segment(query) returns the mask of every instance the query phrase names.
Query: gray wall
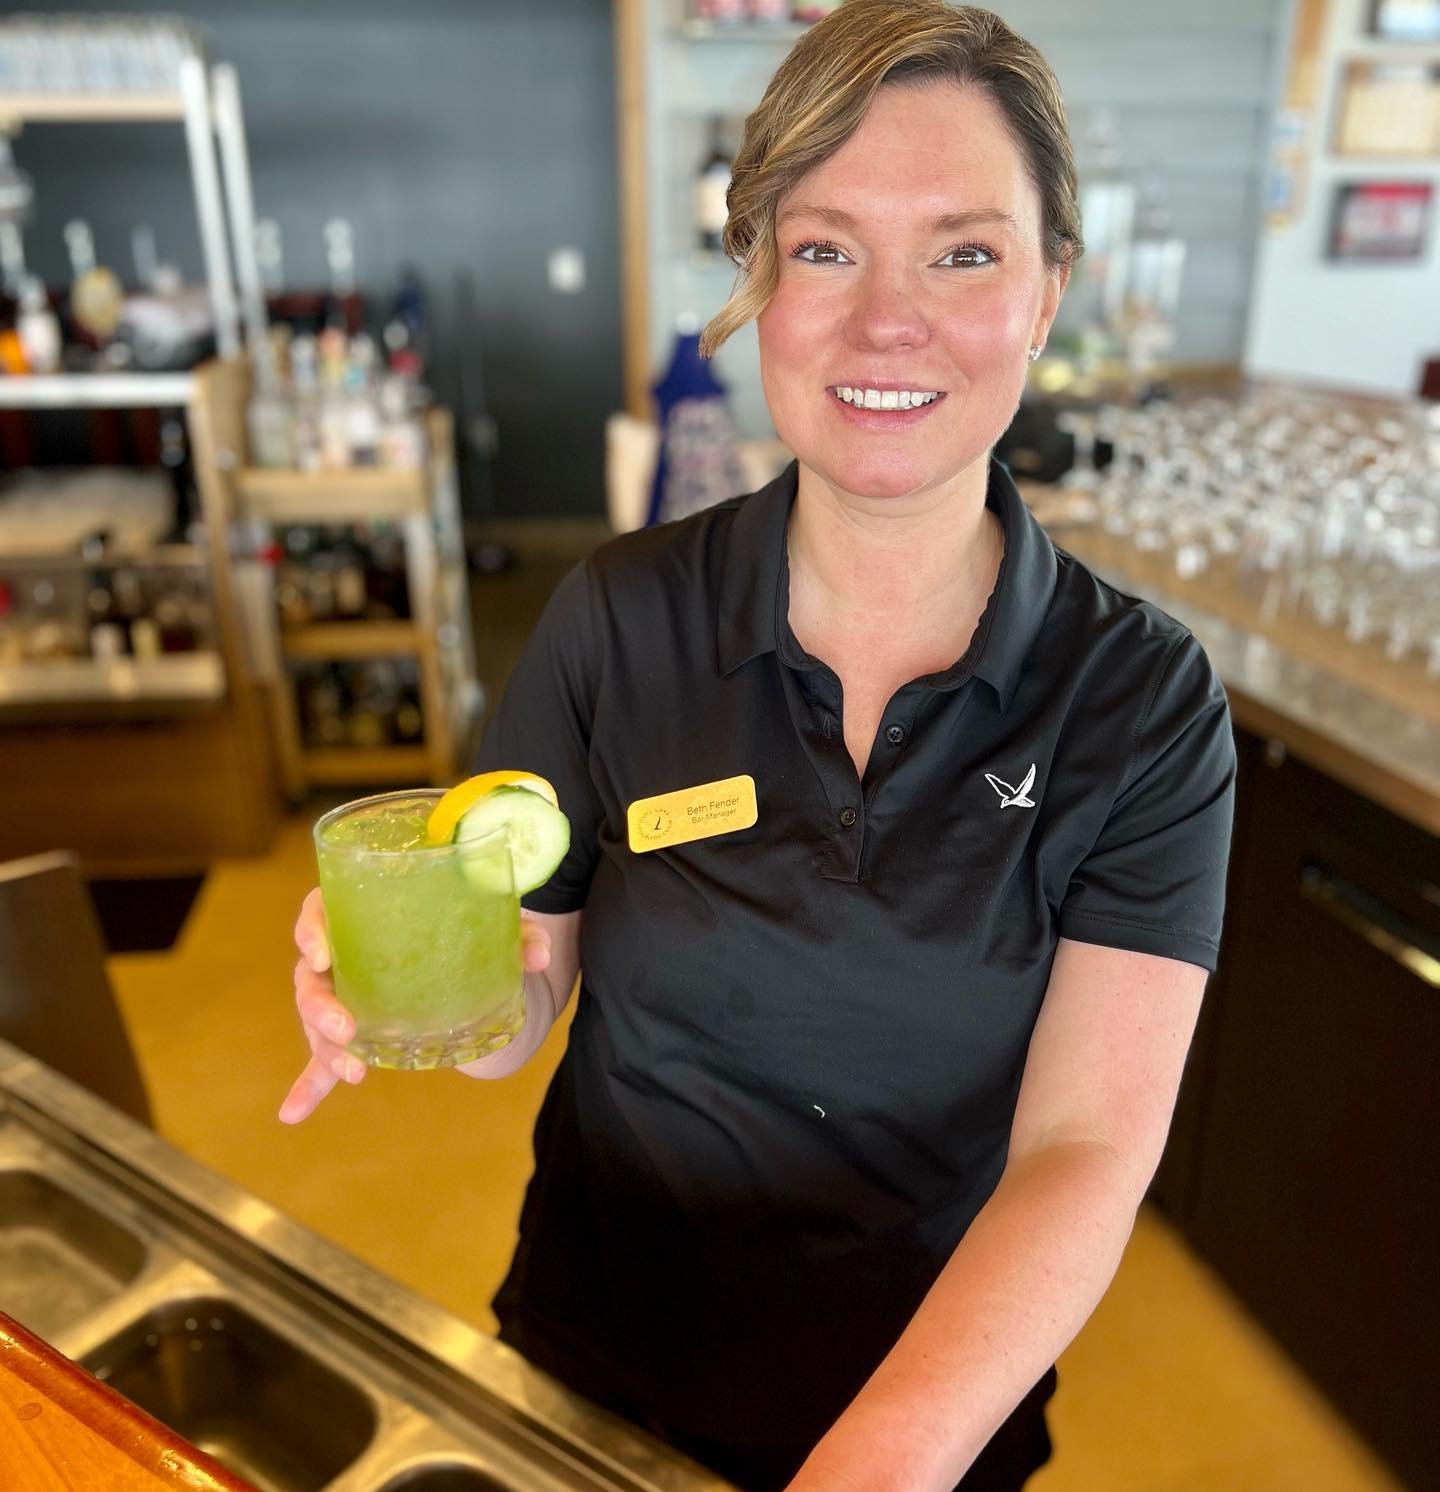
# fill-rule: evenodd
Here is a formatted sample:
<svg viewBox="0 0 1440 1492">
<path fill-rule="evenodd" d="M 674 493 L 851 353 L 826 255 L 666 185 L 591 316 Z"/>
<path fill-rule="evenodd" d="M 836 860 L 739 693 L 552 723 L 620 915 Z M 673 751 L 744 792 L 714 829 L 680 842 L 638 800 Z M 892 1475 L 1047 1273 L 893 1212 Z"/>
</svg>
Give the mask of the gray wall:
<svg viewBox="0 0 1440 1492">
<path fill-rule="evenodd" d="M 1086 138 L 1087 116 L 1096 105 L 1110 109 L 1117 120 L 1120 165 L 1128 175 L 1160 184 L 1176 231 L 1188 246 L 1174 356 L 1186 363 L 1237 363 L 1241 362 L 1261 216 L 1266 147 L 1286 35 L 1289 0 L 996 0 L 994 9 L 1041 49 L 1061 82 L 1082 178 L 1090 161 Z"/>
<path fill-rule="evenodd" d="M 621 341 L 612 22 L 608 0 L 169 0 L 128 8 L 181 14 L 205 27 L 216 59 L 237 66 L 246 114 L 257 214 L 277 218 L 284 236 L 288 281 L 324 285 L 322 225 L 332 215 L 346 215 L 355 226 L 357 272 L 363 291 L 387 292 L 401 263 L 416 264 L 429 291 L 439 347 L 433 382 L 442 401 L 454 404 L 461 331 L 453 325 L 456 270 L 465 267 L 474 277 L 490 410 L 499 424 L 493 510 L 501 513 L 572 514 L 603 512 L 603 419 L 621 403 Z M 31 266 L 56 283 L 67 277 L 62 225 L 77 214 L 93 223 L 101 259 L 131 274 L 129 229 L 141 220 L 156 226 L 162 252 L 198 281 L 202 266 L 182 133 L 178 126 L 29 126 L 16 144 L 16 160 L 36 178 L 38 211 L 26 237 Z M 560 296 L 548 287 L 547 255 L 561 244 L 580 247 L 588 265 L 584 291 Z M 116 0 L 67 0 L 24 8 L 60 12 L 119 10 Z"/>
</svg>

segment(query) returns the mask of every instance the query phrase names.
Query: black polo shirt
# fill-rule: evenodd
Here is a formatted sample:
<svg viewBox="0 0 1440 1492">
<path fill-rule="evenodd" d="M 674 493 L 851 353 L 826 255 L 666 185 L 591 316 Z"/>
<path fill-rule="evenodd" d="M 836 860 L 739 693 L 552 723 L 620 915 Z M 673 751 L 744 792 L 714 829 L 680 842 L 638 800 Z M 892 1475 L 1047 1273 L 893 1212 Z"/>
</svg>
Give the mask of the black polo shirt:
<svg viewBox="0 0 1440 1492">
<path fill-rule="evenodd" d="M 552 882 L 525 900 L 542 913 L 582 909 L 582 986 L 569 1044 L 536 1128 L 536 1163 L 511 1272 L 495 1301 L 505 1337 L 549 1367 L 573 1361 L 676 1432 L 749 1446 L 814 1442 L 844 1408 L 898 1336 L 1001 1175 L 1026 1053 L 1060 936 L 1213 966 L 1221 922 L 1235 760 L 1225 695 L 1198 643 L 1154 606 L 1113 590 L 1052 544 L 995 463 L 986 500 L 1004 524 L 1005 550 L 995 589 L 968 652 L 951 668 L 904 685 L 885 710 L 863 784 L 844 745 L 838 678 L 801 648 L 789 626 L 786 528 L 799 473 L 795 463 L 760 492 L 602 546 L 559 586 L 486 733 L 479 766 L 534 769 L 552 781 L 573 827 L 573 848 Z M 644 854 L 629 848 L 626 809 L 635 800 L 743 774 L 755 779 L 759 818 L 751 828 Z"/>
</svg>

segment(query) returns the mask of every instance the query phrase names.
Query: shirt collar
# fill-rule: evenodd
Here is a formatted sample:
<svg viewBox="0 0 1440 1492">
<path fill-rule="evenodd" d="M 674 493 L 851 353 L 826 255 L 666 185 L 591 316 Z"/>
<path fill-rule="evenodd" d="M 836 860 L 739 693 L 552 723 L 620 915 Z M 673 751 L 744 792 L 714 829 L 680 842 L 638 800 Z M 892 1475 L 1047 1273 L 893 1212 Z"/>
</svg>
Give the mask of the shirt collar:
<svg viewBox="0 0 1440 1492">
<path fill-rule="evenodd" d="M 813 663 L 796 642 L 787 622 L 788 600 L 787 521 L 798 490 L 798 462 L 793 461 L 771 483 L 738 502 L 723 545 L 717 628 L 717 666 L 722 677 L 764 653 L 776 652 L 794 667 Z M 967 653 L 951 668 L 922 681 L 938 689 L 953 689 L 976 675 L 992 686 L 1003 709 L 1010 705 L 1031 648 L 1043 624 L 1055 586 L 1057 563 L 1053 544 L 1023 502 L 1006 469 L 992 457 L 989 468 L 986 502 L 1001 520 L 1005 541 L 1004 554 L 994 588 Z"/>
</svg>

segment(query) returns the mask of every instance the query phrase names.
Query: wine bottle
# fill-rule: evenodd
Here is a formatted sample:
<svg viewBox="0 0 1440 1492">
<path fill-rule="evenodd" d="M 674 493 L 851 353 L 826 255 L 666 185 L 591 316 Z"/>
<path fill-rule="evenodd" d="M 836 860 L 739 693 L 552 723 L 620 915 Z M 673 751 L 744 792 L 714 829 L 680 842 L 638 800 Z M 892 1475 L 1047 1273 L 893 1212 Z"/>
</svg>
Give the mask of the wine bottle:
<svg viewBox="0 0 1440 1492">
<path fill-rule="evenodd" d="M 723 124 L 718 118 L 712 121 L 710 148 L 696 175 L 694 186 L 694 212 L 698 246 L 702 251 L 713 253 L 722 251 L 724 231 L 728 214 L 726 198 L 731 181 L 732 159 L 723 142 Z"/>
</svg>

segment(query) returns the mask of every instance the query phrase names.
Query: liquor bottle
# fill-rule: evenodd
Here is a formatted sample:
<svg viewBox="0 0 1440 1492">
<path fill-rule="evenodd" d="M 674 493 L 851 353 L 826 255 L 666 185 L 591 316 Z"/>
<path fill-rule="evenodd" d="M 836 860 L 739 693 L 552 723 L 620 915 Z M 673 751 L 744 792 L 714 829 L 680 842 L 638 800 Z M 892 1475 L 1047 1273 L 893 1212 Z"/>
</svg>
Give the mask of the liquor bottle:
<svg viewBox="0 0 1440 1492">
<path fill-rule="evenodd" d="M 346 352 L 347 344 L 345 334 L 336 327 L 327 326 L 316 341 L 319 358 L 319 395 L 316 407 L 319 465 L 321 470 L 344 470 L 350 465 L 348 411 L 345 389 Z"/>
<path fill-rule="evenodd" d="M 99 345 L 108 344 L 118 327 L 124 303 L 124 290 L 118 278 L 112 271 L 96 262 L 93 236 L 89 224 L 76 218 L 66 225 L 64 232 L 72 269 L 70 300 L 71 316 L 77 328 Z"/>
<path fill-rule="evenodd" d="M 171 530 L 173 536 L 187 538 L 201 511 L 186 423 L 181 411 L 172 409 L 161 412 L 159 423 L 159 460 L 170 476 L 174 498 L 174 513 Z"/>
<path fill-rule="evenodd" d="M 90 656 L 98 660 L 114 659 L 125 654 L 127 641 L 124 628 L 115 620 L 115 603 L 109 572 L 97 569 L 92 575 L 87 602 Z"/>
<path fill-rule="evenodd" d="M 133 569 L 128 567 L 114 570 L 112 578 L 113 601 L 110 618 L 122 632 L 127 652 L 135 653 L 134 627 L 138 620 L 145 615 L 146 609 L 144 591 L 139 574 Z"/>
<path fill-rule="evenodd" d="M 313 530 L 297 525 L 285 530 L 282 540 L 282 558 L 277 570 L 275 589 L 275 599 L 281 623 L 285 626 L 303 626 L 313 620 L 308 591 L 307 563 L 314 546 Z"/>
<path fill-rule="evenodd" d="M 323 328 L 336 330 L 346 335 L 350 332 L 349 307 L 356 290 L 352 227 L 345 218 L 333 218 L 325 224 L 323 232 L 329 281 L 323 320 Z"/>
<path fill-rule="evenodd" d="M 364 538 L 368 562 L 366 576 L 368 593 L 367 614 L 373 619 L 390 619 L 407 618 L 410 614 L 403 538 L 398 530 L 388 522 L 377 520 L 366 527 Z"/>
<path fill-rule="evenodd" d="M 18 299 L 21 287 L 27 276 L 22 234 L 18 223 L 7 219 L 0 213 L 0 282 L 6 294 Z"/>
<path fill-rule="evenodd" d="M 318 350 L 315 338 L 306 333 L 293 338 L 290 349 L 292 413 L 292 438 L 297 468 L 311 472 L 321 469 L 322 462 L 319 413 L 321 400 L 318 365 Z"/>
<path fill-rule="evenodd" d="M 428 358 L 428 316 L 424 293 L 417 274 L 412 267 L 406 266 L 401 269 L 399 284 L 382 334 L 389 370 L 417 382 L 423 379 Z"/>
<path fill-rule="evenodd" d="M 160 596 L 155 600 L 149 620 L 155 631 L 156 651 L 168 654 L 194 651 L 198 641 L 183 599 L 179 594 L 172 592 Z"/>
<path fill-rule="evenodd" d="M 297 465 L 294 431 L 295 420 L 290 401 L 284 397 L 270 342 L 261 342 L 254 350 L 252 391 L 246 414 L 251 460 L 254 465 L 265 468 L 288 468 Z"/>
<path fill-rule="evenodd" d="M 394 665 L 387 660 L 377 660 L 356 665 L 353 689 L 354 703 L 346 718 L 347 738 L 355 747 L 375 747 L 387 744 L 392 737 L 393 721 L 399 702 L 399 688 Z"/>
<path fill-rule="evenodd" d="M 50 307 L 48 293 L 39 278 L 30 276 L 23 281 L 20 292 L 16 329 L 28 371 L 38 374 L 54 373 L 60 368 L 62 349 L 62 335 L 59 321 Z"/>
<path fill-rule="evenodd" d="M 9 130 L 0 129 L 0 261 L 5 292 L 16 296 L 25 271 L 21 229 L 30 218 L 34 200 L 34 191 L 32 178 L 16 164 L 12 155 Z M 9 91 L 17 91 L 11 79 Z"/>
<path fill-rule="evenodd" d="M 277 296 L 283 293 L 285 286 L 282 233 L 279 224 L 275 220 L 266 218 L 256 221 L 254 228 L 255 258 L 263 289 L 267 296 Z"/>
<path fill-rule="evenodd" d="M 136 284 L 141 290 L 150 291 L 156 289 L 158 272 L 160 268 L 156 237 L 153 227 L 145 222 L 134 226 L 131 231 L 131 248 L 136 277 Z"/>
<path fill-rule="evenodd" d="M 21 620 L 23 656 L 35 661 L 52 661 L 76 655 L 80 650 L 73 645 L 65 620 L 64 610 L 52 580 L 44 577 L 34 582 L 31 588 L 29 615 Z"/>
<path fill-rule="evenodd" d="M 698 247 L 709 254 L 723 250 L 723 235 L 728 214 L 726 197 L 731 181 L 732 158 L 724 146 L 722 121 L 716 119 L 712 121 L 710 148 L 695 177 L 693 204 Z"/>
<path fill-rule="evenodd" d="M 349 465 L 369 468 L 380 463 L 381 423 L 374 392 L 375 344 L 368 335 L 360 334 L 351 340 L 343 381 Z"/>
<path fill-rule="evenodd" d="M 345 742 L 345 731 L 341 688 L 333 665 L 324 664 L 305 671 L 297 680 L 303 732 L 309 745 L 332 748 Z"/>
<path fill-rule="evenodd" d="M 131 650 L 136 662 L 148 662 L 159 658 L 162 652 L 161 629 L 156 617 L 151 615 L 143 615 L 135 619 L 130 628 Z"/>
<path fill-rule="evenodd" d="M 392 374 L 383 379 L 379 392 L 380 462 L 384 467 L 411 470 L 420 468 L 425 462 L 427 445 L 424 425 L 412 407 L 411 386 L 403 377 Z"/>
<path fill-rule="evenodd" d="M 365 615 L 368 597 L 366 575 L 363 556 L 348 540 L 343 539 L 332 547 L 335 558 L 334 582 L 335 610 L 338 617 L 349 619 L 361 618 Z"/>
<path fill-rule="evenodd" d="M 336 613 L 335 576 L 336 566 L 333 556 L 323 553 L 315 555 L 306 573 L 306 593 L 311 616 L 317 622 L 331 621 Z"/>
</svg>

